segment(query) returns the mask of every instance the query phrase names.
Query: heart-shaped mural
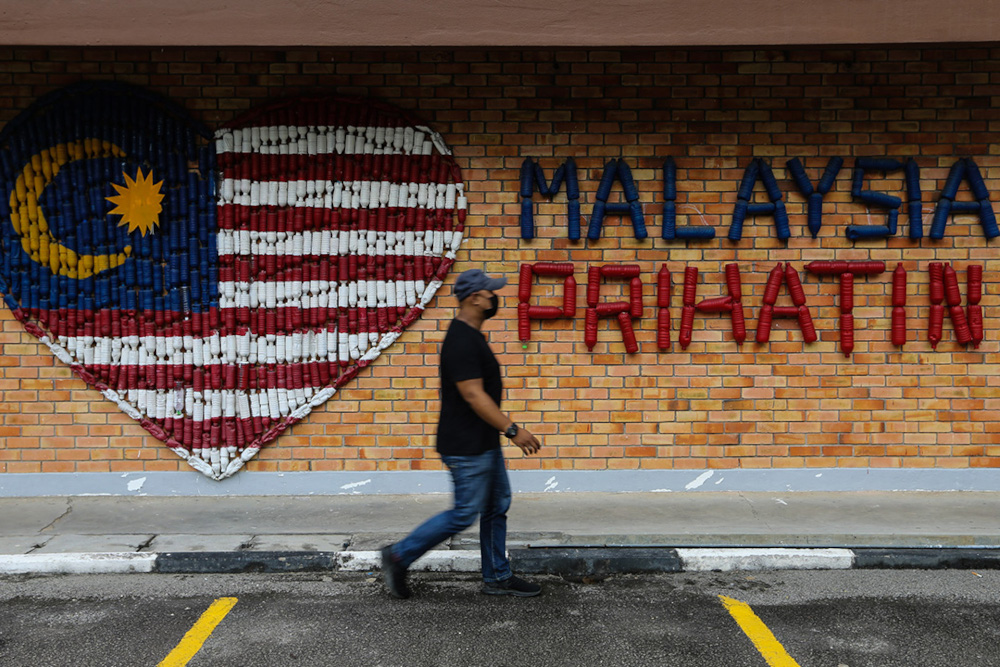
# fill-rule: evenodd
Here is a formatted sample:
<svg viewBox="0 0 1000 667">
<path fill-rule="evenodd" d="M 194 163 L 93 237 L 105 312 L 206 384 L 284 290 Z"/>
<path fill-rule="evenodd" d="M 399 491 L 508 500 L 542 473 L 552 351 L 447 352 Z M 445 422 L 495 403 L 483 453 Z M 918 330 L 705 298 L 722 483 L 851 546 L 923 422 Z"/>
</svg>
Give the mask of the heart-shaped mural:
<svg viewBox="0 0 1000 667">
<path fill-rule="evenodd" d="M 13 315 L 76 373 L 202 473 L 219 480 L 234 474 L 264 445 L 329 398 L 395 342 L 403 330 L 418 319 L 449 271 L 461 242 L 466 208 L 461 173 L 440 136 L 395 107 L 377 102 L 334 98 L 291 98 L 251 112 L 211 134 L 178 107 L 143 90 L 118 84 L 83 82 L 42 97 L 0 132 L 0 166 L 6 190 L 0 202 L 0 288 Z"/>
</svg>

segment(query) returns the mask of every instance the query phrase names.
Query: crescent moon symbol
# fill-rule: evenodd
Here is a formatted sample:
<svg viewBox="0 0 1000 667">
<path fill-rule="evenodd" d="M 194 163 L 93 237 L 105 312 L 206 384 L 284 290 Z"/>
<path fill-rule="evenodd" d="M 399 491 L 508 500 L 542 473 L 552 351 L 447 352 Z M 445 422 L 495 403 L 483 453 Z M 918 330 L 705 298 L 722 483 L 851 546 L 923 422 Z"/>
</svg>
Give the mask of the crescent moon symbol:
<svg viewBox="0 0 1000 667">
<path fill-rule="evenodd" d="M 103 255 L 82 255 L 64 245 L 52 234 L 39 202 L 45 189 L 53 180 L 63 166 L 76 160 L 112 157 L 125 157 L 125 152 L 112 143 L 98 139 L 87 138 L 82 140 L 58 145 L 33 156 L 17 179 L 10 196 L 11 221 L 15 231 L 20 237 L 23 250 L 35 262 L 49 268 L 53 274 L 60 275 L 73 279 L 84 279 L 122 265 L 131 254 L 131 246 L 126 246 L 122 253 Z"/>
</svg>

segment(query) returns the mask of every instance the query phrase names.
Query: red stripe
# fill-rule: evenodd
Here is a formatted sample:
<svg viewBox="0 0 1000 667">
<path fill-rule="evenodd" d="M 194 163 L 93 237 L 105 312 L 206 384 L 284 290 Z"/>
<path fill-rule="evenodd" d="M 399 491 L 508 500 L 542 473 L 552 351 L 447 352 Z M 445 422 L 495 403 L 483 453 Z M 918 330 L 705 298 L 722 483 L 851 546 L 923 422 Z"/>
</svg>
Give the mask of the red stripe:
<svg viewBox="0 0 1000 667">
<path fill-rule="evenodd" d="M 430 155 L 382 154 L 329 154 L 302 155 L 226 152 L 217 154 L 218 168 L 222 170 L 222 178 L 245 179 L 260 181 L 326 180 L 331 182 L 360 181 L 388 181 L 392 183 L 426 183 L 445 184 L 462 180 L 460 172 L 451 157 L 434 152 Z"/>
<path fill-rule="evenodd" d="M 149 419 L 142 419 L 140 424 L 153 435 L 173 447 L 181 446 L 189 450 L 207 449 L 221 446 L 252 447 L 259 447 L 277 436 L 275 429 L 280 425 L 295 422 L 288 417 L 276 420 L 268 418 L 241 419 L 235 418 L 212 418 L 198 422 L 189 417 L 176 418 L 170 417 L 161 421 Z"/>
<path fill-rule="evenodd" d="M 186 315 L 177 311 L 136 311 L 120 309 L 82 310 L 64 308 L 47 310 L 37 309 L 24 309 L 31 319 L 48 328 L 52 335 L 69 337 L 94 336 L 120 338 L 134 335 L 141 336 L 209 336 L 219 320 L 219 309 L 213 308 L 205 313 L 190 313 Z"/>
<path fill-rule="evenodd" d="M 233 446 L 242 447 L 259 444 L 262 436 L 273 421 L 269 417 L 266 421 L 262 419 L 213 418 L 197 422 L 190 417 L 178 418 L 167 418 L 159 425 L 166 433 L 170 434 L 187 448 L 192 450 L 222 446 Z"/>
<path fill-rule="evenodd" d="M 89 336 L 120 338 L 131 336 L 179 337 L 183 336 L 208 337 L 217 332 L 222 336 L 244 334 L 247 330 L 258 335 L 286 335 L 298 332 L 331 330 L 341 326 L 350 333 L 387 332 L 393 329 L 411 307 L 405 305 L 397 308 L 302 308 L 286 307 L 271 309 L 214 309 L 208 314 L 191 313 L 186 321 L 183 314 L 175 311 L 160 311 L 162 325 L 158 324 L 151 312 L 139 319 L 134 311 L 104 309 L 98 311 L 65 309 L 44 311 L 36 309 L 22 310 L 33 320 L 48 328 L 52 336 L 80 337 Z"/>
<path fill-rule="evenodd" d="M 213 390 L 234 390 L 253 391 L 282 388 L 291 390 L 309 387 L 319 389 L 329 385 L 338 378 L 351 363 L 317 361 L 294 364 L 276 364 L 248 365 L 214 364 L 198 367 L 184 364 L 172 365 L 81 365 L 81 369 L 92 377 L 94 384 L 118 391 L 134 390 L 173 390 L 177 388 L 192 388 L 196 391 Z M 172 410 L 173 395 L 168 398 Z"/>
<path fill-rule="evenodd" d="M 410 308 L 405 306 L 393 308 L 388 307 L 364 309 L 358 308 L 299 308 L 289 307 L 270 309 L 222 309 L 223 321 L 219 323 L 220 335 L 241 335 L 248 330 L 255 335 L 277 335 L 311 331 L 345 330 L 349 333 L 386 332 L 392 330 Z"/>
<path fill-rule="evenodd" d="M 346 255 L 342 256 L 324 255 L 310 255 L 298 257 L 289 255 L 219 255 L 219 282 L 310 281 L 339 281 L 376 280 L 383 281 L 420 279 L 426 281 L 431 280 L 439 269 L 444 259 L 438 256 L 392 255 Z"/>
</svg>

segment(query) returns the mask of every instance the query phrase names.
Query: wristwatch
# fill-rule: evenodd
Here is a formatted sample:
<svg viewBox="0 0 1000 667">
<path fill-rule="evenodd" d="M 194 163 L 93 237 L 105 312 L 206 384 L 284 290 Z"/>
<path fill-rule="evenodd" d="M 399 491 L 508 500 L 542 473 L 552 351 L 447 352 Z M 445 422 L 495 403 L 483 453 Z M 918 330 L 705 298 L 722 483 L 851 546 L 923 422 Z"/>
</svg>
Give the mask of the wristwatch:
<svg viewBox="0 0 1000 667">
<path fill-rule="evenodd" d="M 516 423 L 512 423 L 503 433 L 506 438 L 511 439 L 517 435 L 519 428 Z"/>
</svg>

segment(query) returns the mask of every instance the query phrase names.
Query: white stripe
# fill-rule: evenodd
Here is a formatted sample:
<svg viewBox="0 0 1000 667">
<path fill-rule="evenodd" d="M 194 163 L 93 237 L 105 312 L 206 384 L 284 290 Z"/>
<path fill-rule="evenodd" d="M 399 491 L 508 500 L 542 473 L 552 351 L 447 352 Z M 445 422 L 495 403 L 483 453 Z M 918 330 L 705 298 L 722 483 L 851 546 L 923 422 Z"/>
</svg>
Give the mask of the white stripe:
<svg viewBox="0 0 1000 667">
<path fill-rule="evenodd" d="M 122 553 L 67 553 L 6 555 L 0 556 L 0 574 L 69 574 L 148 573 L 152 572 L 157 557 L 155 553 L 120 552 Z"/>
<path fill-rule="evenodd" d="M 408 183 L 398 184 L 387 181 L 353 181 L 349 182 L 322 180 L 261 181 L 246 179 L 224 178 L 220 183 L 218 203 L 222 205 L 263 206 L 328 208 L 377 209 L 382 207 L 436 209 L 449 211 L 466 208 L 467 203 L 462 189 L 453 183 Z"/>
<path fill-rule="evenodd" d="M 446 155 L 451 155 L 452 153 L 443 138 L 441 134 L 425 126 L 417 126 L 417 129 L 427 134 L 431 141 L 440 153 Z"/>
<path fill-rule="evenodd" d="M 291 414 L 292 418 L 297 419 L 301 419 L 310 413 L 312 409 L 324 403 L 336 393 L 336 387 L 328 386 L 316 393 L 308 403 L 300 407 Z"/>
<path fill-rule="evenodd" d="M 271 125 L 216 130 L 216 153 L 302 154 L 306 155 L 329 154 L 388 154 L 429 155 L 437 144 L 443 142 L 428 128 L 416 127 L 298 126 L 275 126 Z"/>
<path fill-rule="evenodd" d="M 451 248 L 461 241 L 460 232 L 427 230 L 423 232 L 378 232 L 374 230 L 332 230 L 293 232 L 285 233 L 222 229 L 217 233 L 217 247 L 219 256 L 233 255 L 242 256 L 268 255 L 283 256 L 399 256 L 408 255 L 430 257 L 443 256 L 445 248 Z"/>
<path fill-rule="evenodd" d="M 813 549 L 805 548 L 678 548 L 676 550 L 683 564 L 684 571 L 776 570 L 841 569 L 850 569 L 853 564 L 853 553 L 850 549 L 822 548 Z"/>
<path fill-rule="evenodd" d="M 448 572 L 477 572 L 481 570 L 481 554 L 477 551 L 449 550 L 434 550 L 426 552 L 408 568 L 412 571 Z M 381 563 L 381 551 L 344 551 L 336 553 L 336 561 L 338 568 L 342 571 L 370 571 L 380 569 Z"/>
<path fill-rule="evenodd" d="M 234 390 L 207 390 L 197 393 L 193 389 L 161 390 L 133 389 L 113 393 L 131 405 L 136 405 L 141 413 L 155 419 L 178 418 L 189 418 L 196 422 L 202 422 L 221 417 L 244 419 L 255 417 L 269 417 L 279 419 L 288 416 L 302 407 L 310 404 L 316 394 L 326 390 L 316 387 L 306 387 L 301 389 L 272 388 L 252 391 Z M 182 406 L 180 411 L 175 410 L 178 403 Z"/>
<path fill-rule="evenodd" d="M 412 307 L 418 304 L 418 296 L 425 292 L 425 282 L 421 280 L 381 281 L 376 280 L 340 282 L 334 281 L 278 281 L 259 280 L 252 282 L 223 281 L 219 283 L 220 308 L 227 309 L 243 307 L 252 309 L 291 307 L 305 309 L 325 307 L 356 308 L 392 307 L 403 306 Z"/>
<path fill-rule="evenodd" d="M 430 281 L 421 296 L 419 305 L 423 310 L 433 298 L 437 291 L 444 283 L 440 280 L 435 278 Z"/>
<path fill-rule="evenodd" d="M 206 368 L 221 365 L 293 364 L 319 362 L 356 361 L 361 358 L 372 359 L 371 352 L 392 332 L 382 335 L 377 330 L 354 334 L 338 332 L 336 322 L 331 322 L 330 327 L 320 330 L 268 336 L 255 334 L 249 331 L 242 335 L 214 336 L 202 338 L 170 336 L 130 337 L 118 339 L 107 337 L 57 337 L 58 346 L 69 351 L 86 366 L 152 366 L 161 365 Z"/>
<path fill-rule="evenodd" d="M 57 343 L 65 349 L 73 351 L 77 359 L 87 359 L 84 365 L 186 365 L 194 367 L 210 367 L 214 365 L 279 363 L 284 364 L 305 363 L 317 361 L 339 361 L 336 353 L 338 334 L 336 322 L 331 322 L 329 327 L 317 330 L 272 336 L 258 335 L 249 331 L 242 335 L 200 337 L 162 336 L 113 338 L 109 337 L 57 337 Z M 359 345 L 364 345 L 366 350 L 377 343 L 380 335 L 376 330 L 359 336 Z"/>
</svg>

